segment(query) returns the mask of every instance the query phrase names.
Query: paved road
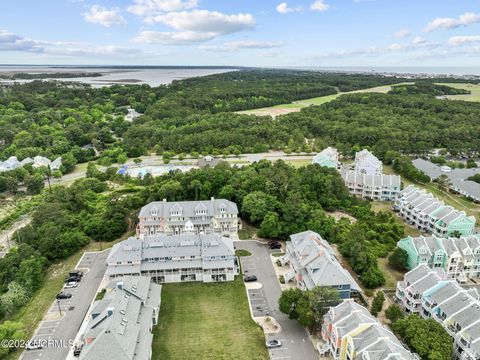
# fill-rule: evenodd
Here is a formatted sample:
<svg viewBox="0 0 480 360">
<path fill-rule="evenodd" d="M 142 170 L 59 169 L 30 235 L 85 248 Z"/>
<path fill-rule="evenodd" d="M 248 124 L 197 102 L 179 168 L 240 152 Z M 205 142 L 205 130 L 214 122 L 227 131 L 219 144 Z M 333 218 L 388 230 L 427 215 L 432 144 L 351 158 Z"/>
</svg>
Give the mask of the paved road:
<svg viewBox="0 0 480 360">
<path fill-rule="evenodd" d="M 275 161 L 280 159 L 285 160 L 311 160 L 315 154 L 306 155 L 308 154 L 292 155 L 288 155 L 282 151 L 270 151 L 272 152 L 242 154 L 237 157 L 230 157 L 225 160 L 236 161 L 241 160 L 246 162 L 245 164 L 251 163 L 266 159 L 271 161 Z M 152 155 L 148 156 L 141 156 L 142 164 L 136 165 L 133 161 L 129 161 L 125 164 L 131 168 L 141 166 L 157 166 L 163 164 L 163 157 L 156 155 Z M 85 177 L 87 171 L 81 171 L 64 175 L 60 180 L 52 180 L 52 184 L 60 184 Z M 197 160 L 195 159 L 186 159 L 180 163 L 196 164 Z M 171 164 L 175 164 L 179 162 L 176 158 L 172 158 Z M 240 163 L 233 163 L 233 165 L 240 166 L 244 164 Z M 101 169 L 105 167 L 100 166 L 97 168 Z"/>
<path fill-rule="evenodd" d="M 107 250 L 100 253 L 85 253 L 78 265 L 78 269 L 88 269 L 78 287 L 73 289 L 67 289 L 66 292 L 72 293 L 72 298 L 67 300 L 62 300 L 58 303 L 55 301 L 39 326 L 33 339 L 38 339 L 60 342 L 65 346 L 61 347 L 54 347 L 52 343 L 48 343 L 52 346 L 39 350 L 24 351 L 21 357 L 22 360 L 64 360 L 67 355 L 79 329 L 104 275 L 106 268 L 106 259 L 110 250 Z M 56 319 L 55 315 L 62 311 L 63 317 Z M 73 310 L 68 309 L 73 306 Z"/>
<path fill-rule="evenodd" d="M 257 276 L 259 282 L 263 285 L 261 289 L 255 290 L 249 290 L 249 297 L 254 316 L 264 316 L 268 315 L 274 317 L 281 325 L 282 331 L 271 338 L 281 340 L 283 347 L 276 349 L 269 350 L 271 360 L 292 359 L 313 360 L 319 358 L 315 351 L 313 345 L 309 339 L 306 330 L 295 321 L 290 319 L 278 310 L 278 300 L 281 294 L 281 288 L 270 258 L 270 251 L 267 246 L 254 241 L 236 241 L 235 244 L 236 249 L 245 249 L 252 253 L 252 256 L 240 258 L 242 269 L 247 271 L 248 274 Z"/>
</svg>

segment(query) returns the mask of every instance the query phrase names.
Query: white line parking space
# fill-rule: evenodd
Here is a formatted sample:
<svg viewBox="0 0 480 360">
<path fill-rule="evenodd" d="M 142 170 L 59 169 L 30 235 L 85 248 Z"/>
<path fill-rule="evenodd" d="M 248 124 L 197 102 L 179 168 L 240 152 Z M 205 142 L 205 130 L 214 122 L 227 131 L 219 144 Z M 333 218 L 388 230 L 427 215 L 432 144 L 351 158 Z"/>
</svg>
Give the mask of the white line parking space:
<svg viewBox="0 0 480 360">
<path fill-rule="evenodd" d="M 47 346 L 42 349 L 24 351 L 21 356 L 21 360 L 64 360 L 67 355 L 86 314 L 89 306 L 94 298 L 105 273 L 106 265 L 105 261 L 109 252 L 108 250 L 100 253 L 85 253 L 79 261 L 76 268 L 81 270 L 84 274 L 77 287 L 69 288 L 63 288 L 63 292 L 71 294 L 71 298 L 65 299 L 52 299 L 52 304 L 45 315 L 45 319 L 39 325 L 32 339 L 37 340 L 50 340 Z"/>
</svg>

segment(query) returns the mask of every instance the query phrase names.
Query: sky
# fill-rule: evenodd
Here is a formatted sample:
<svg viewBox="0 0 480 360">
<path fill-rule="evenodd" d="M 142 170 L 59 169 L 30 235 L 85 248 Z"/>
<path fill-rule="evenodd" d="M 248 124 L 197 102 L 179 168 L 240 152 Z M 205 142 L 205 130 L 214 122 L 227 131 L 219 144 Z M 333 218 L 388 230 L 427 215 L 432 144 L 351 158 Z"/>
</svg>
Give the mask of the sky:
<svg viewBox="0 0 480 360">
<path fill-rule="evenodd" d="M 16 0 L 0 2 L 0 64 L 135 65 L 220 65 L 243 66 L 431 66 L 480 66 L 480 0 L 218 0 Z"/>
</svg>

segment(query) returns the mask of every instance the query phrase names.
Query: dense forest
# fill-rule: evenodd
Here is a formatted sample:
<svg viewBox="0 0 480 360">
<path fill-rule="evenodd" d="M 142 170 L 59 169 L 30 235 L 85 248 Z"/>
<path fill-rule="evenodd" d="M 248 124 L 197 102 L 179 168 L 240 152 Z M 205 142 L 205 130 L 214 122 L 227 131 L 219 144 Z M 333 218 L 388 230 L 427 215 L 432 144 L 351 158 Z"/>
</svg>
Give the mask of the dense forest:
<svg viewBox="0 0 480 360">
<path fill-rule="evenodd" d="M 92 144 L 99 151 L 114 148 L 124 149 L 130 156 L 136 156 L 149 150 L 156 144 L 167 143 L 159 150 L 190 151 L 207 151 L 216 148 L 223 150 L 234 145 L 244 151 L 262 151 L 266 147 L 281 146 L 288 140 L 287 133 L 279 137 L 266 118 L 261 125 L 257 119 L 225 112 L 286 103 L 300 99 L 333 94 L 341 91 L 358 89 L 400 81 L 380 76 L 330 74 L 303 71 L 246 70 L 176 81 L 169 85 L 152 88 L 146 85 L 114 86 L 97 89 L 81 84 L 36 81 L 0 88 L 0 160 L 14 155 L 21 159 L 38 155 L 50 157 L 71 154 L 80 162 L 85 161 L 82 147 Z M 137 119 L 133 126 L 124 119 L 127 105 L 146 115 Z M 239 129 L 235 134 L 225 134 L 231 129 Z M 191 137 L 177 145 L 179 138 Z M 215 129 L 219 123 L 226 123 L 221 129 Z"/>
<path fill-rule="evenodd" d="M 335 144 L 339 149 L 348 148 L 355 144 L 371 147 L 376 154 L 382 157 L 390 150 L 398 151 L 404 154 L 422 155 L 427 153 L 434 148 L 445 148 L 452 152 L 473 151 L 480 151 L 480 128 L 478 121 L 480 114 L 480 104 L 471 102 L 463 102 L 439 100 L 427 95 L 400 95 L 367 93 L 346 95 L 321 106 L 304 108 L 300 113 L 292 113 L 282 117 L 279 123 L 310 138 L 322 137 L 329 143 Z"/>
<path fill-rule="evenodd" d="M 116 163 L 119 157 L 134 157 L 154 151 L 160 154 L 166 151 L 177 153 L 195 152 L 223 154 L 267 151 L 271 149 L 287 149 L 291 151 L 310 151 L 334 144 L 344 154 L 350 154 L 354 146 L 368 146 L 382 158 L 390 149 L 405 154 L 421 155 L 434 148 L 443 147 L 453 152 L 476 151 L 480 149 L 478 119 L 480 112 L 480 104 L 439 100 L 428 94 L 408 95 L 410 87 L 406 87 L 407 94 L 385 94 L 364 93 L 345 95 L 333 101 L 274 119 L 233 113 L 235 111 L 287 103 L 291 101 L 381 85 L 399 83 L 406 79 L 359 74 L 354 75 L 300 71 L 260 70 L 243 70 L 197 78 L 186 79 L 154 88 L 144 85 L 116 86 L 93 89 L 86 85 L 35 81 L 25 84 L 5 87 L 0 90 L 0 160 L 14 155 L 21 159 L 38 155 L 51 157 L 61 156 L 78 163 L 93 159 L 87 148 L 92 146 L 101 153 L 105 163 Z M 124 117 L 129 106 L 144 114 L 130 123 Z M 425 85 L 428 92 L 437 85 Z M 304 138 L 316 140 L 307 145 Z"/>
<path fill-rule="evenodd" d="M 15 73 L 10 75 L 8 74 L 0 74 L 0 79 L 15 80 L 27 80 L 50 79 L 60 79 L 66 78 L 64 79 L 87 77 L 99 77 L 103 74 L 96 72 L 58 72 L 36 73 L 30 73 L 22 72 L 20 73 Z"/>
<path fill-rule="evenodd" d="M 419 94 L 436 96 L 453 95 L 463 95 L 472 93 L 468 90 L 454 88 L 449 86 L 436 84 L 429 82 L 416 82 L 415 84 L 407 85 L 395 85 L 389 93 L 397 95 L 419 95 Z"/>
</svg>

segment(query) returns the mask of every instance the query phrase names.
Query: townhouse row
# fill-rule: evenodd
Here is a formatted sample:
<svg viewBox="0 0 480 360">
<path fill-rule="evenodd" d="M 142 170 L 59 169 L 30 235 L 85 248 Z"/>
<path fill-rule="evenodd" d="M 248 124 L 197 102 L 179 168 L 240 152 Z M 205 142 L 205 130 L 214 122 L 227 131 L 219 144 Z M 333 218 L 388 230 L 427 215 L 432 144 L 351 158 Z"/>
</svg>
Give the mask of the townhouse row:
<svg viewBox="0 0 480 360">
<path fill-rule="evenodd" d="M 396 245 L 407 252 L 408 258 L 406 268 L 410 270 L 415 268 L 422 263 L 432 269 L 444 269 L 447 279 L 454 279 L 461 283 L 466 282 L 468 279 L 480 277 L 480 235 L 469 235 L 456 238 L 452 237 L 446 238 L 441 238 L 432 234 L 432 236 L 408 237 L 399 241 Z"/>
<path fill-rule="evenodd" d="M 458 211 L 451 206 L 445 205 L 445 203 L 423 189 L 419 189 L 411 185 L 401 191 L 394 204 L 394 210 L 410 224 L 423 232 L 429 233 L 437 236 L 444 237 L 455 235 L 469 235 L 474 232 L 476 221 L 475 217 L 469 216 L 463 211 Z"/>
<path fill-rule="evenodd" d="M 376 318 L 372 316 L 366 308 L 350 299 L 344 301 L 338 305 L 330 308 L 328 312 L 324 317 L 321 335 L 326 344 L 319 350 L 323 350 L 323 355 L 330 354 L 334 360 L 383 360 L 387 359 L 404 360 L 419 360 L 419 357 L 407 350 L 389 329 L 378 322 Z"/>
<path fill-rule="evenodd" d="M 328 147 L 314 157 L 312 163 L 317 164 L 321 166 L 338 169 L 345 184 L 351 194 L 364 199 L 378 201 L 394 201 L 401 189 L 401 178 L 397 175 L 389 175 L 383 174 L 383 163 L 373 154 L 365 149 L 356 153 L 353 168 L 349 164 L 340 165 L 338 151 L 334 148 Z"/>
<path fill-rule="evenodd" d="M 395 297 L 400 306 L 409 314 L 416 314 L 426 319 L 431 318 L 441 324 L 453 339 L 453 351 L 452 358 L 464 360 L 480 360 L 480 307 L 479 294 L 475 288 L 465 289 L 460 286 L 456 280 L 448 280 L 442 269 L 433 270 L 425 265 L 420 265 L 404 275 L 404 280 L 397 283 Z"/>
</svg>

